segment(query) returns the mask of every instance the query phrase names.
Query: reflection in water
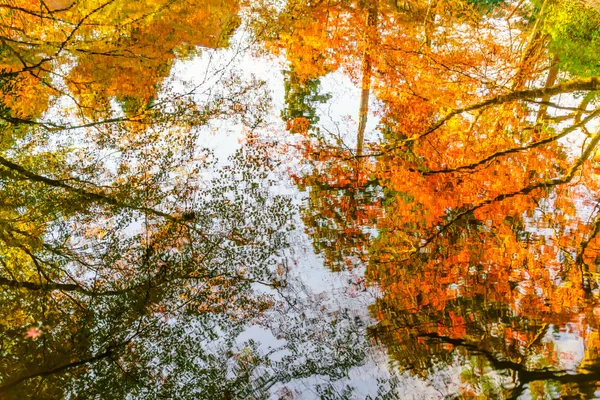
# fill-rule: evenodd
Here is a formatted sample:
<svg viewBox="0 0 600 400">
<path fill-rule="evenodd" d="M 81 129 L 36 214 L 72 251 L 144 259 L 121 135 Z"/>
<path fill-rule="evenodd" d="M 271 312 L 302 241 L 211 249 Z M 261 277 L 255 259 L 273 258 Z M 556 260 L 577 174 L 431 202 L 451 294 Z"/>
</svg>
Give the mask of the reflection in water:
<svg viewBox="0 0 600 400">
<path fill-rule="evenodd" d="M 2 289 L 0 333 L 0 398 L 281 398 L 589 398 L 600 396 L 599 311 L 600 209 L 598 205 L 598 46 L 600 11 L 592 2 L 540 1 L 288 1 L 284 4 L 259 1 L 146 1 L 33 2 L 16 0 L 0 6 L 0 285 Z M 357 102 L 341 99 L 326 78 L 339 73 L 352 82 Z M 255 63 L 279 69 L 262 77 L 244 71 Z M 227 148 L 227 158 L 209 144 L 211 133 Z M 368 133 L 368 119 L 378 127 Z M 236 132 L 238 145 L 226 131 Z"/>
</svg>

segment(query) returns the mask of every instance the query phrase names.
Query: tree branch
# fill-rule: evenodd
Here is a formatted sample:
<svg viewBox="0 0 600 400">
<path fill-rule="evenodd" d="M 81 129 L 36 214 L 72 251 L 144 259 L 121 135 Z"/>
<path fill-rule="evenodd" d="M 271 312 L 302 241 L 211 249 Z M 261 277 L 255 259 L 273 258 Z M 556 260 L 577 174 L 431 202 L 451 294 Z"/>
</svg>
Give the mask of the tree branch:
<svg viewBox="0 0 600 400">
<path fill-rule="evenodd" d="M 570 80 L 547 88 L 540 88 L 515 91 L 497 96 L 475 104 L 462 108 L 454 109 L 428 128 L 425 132 L 400 141 L 397 145 L 391 148 L 387 149 L 387 151 L 393 150 L 427 136 L 437 130 L 452 118 L 463 113 L 482 109 L 493 106 L 515 101 L 538 98 L 542 98 L 562 93 L 566 93 L 580 91 L 591 91 L 600 90 L 600 76 L 594 76 L 594 77 Z"/>
</svg>

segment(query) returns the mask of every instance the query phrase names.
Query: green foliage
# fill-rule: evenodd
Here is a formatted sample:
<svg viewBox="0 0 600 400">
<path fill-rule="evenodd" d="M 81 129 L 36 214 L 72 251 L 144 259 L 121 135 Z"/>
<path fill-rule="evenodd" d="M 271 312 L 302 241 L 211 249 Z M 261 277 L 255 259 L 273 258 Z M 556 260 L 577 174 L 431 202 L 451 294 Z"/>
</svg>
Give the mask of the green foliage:
<svg viewBox="0 0 600 400">
<path fill-rule="evenodd" d="M 285 106 L 281 113 L 282 119 L 289 121 L 298 118 L 306 118 L 311 126 L 319 122 L 319 118 L 316 114 L 316 105 L 325 103 L 331 98 L 331 94 L 324 94 L 320 93 L 320 79 L 316 78 L 303 80 L 300 79 L 293 69 L 284 72 Z"/>
<path fill-rule="evenodd" d="M 545 18 L 544 29 L 551 37 L 550 51 L 559 57 L 561 69 L 569 72 L 574 75 L 586 77 L 600 74 L 600 10 L 586 6 L 578 2 L 566 1 L 556 2 L 549 10 Z"/>
</svg>

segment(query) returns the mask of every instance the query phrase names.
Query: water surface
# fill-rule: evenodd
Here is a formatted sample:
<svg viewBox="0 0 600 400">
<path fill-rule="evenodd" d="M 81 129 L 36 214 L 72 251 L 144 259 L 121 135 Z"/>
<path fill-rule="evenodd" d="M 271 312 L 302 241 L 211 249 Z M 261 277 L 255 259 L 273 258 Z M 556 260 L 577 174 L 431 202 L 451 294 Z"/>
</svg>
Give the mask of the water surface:
<svg viewBox="0 0 600 400">
<path fill-rule="evenodd" d="M 10 1 L 0 7 L 0 399 L 285 399 L 600 398 L 600 220 L 598 167 L 598 116 L 600 11 L 593 2 L 472 0 L 450 1 L 158 0 Z"/>
</svg>

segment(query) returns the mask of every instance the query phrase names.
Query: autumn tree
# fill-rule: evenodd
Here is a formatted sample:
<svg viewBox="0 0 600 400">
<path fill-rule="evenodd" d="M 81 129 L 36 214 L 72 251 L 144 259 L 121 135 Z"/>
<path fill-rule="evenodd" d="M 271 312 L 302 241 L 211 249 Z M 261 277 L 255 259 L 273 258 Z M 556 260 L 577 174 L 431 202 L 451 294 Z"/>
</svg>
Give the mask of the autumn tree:
<svg viewBox="0 0 600 400">
<path fill-rule="evenodd" d="M 192 10 L 186 2 L 127 3 L 115 1 L 59 4 L 55 2 L 14 2 L 0 6 L 2 22 L 2 74 L 0 171 L 2 206 L 0 212 L 0 285 L 3 289 L 2 356 L 0 392 L 9 398 L 46 397 L 100 393 L 108 387 L 117 398 L 150 390 L 176 391 L 163 373 L 188 368 L 203 376 L 203 365 L 214 372 L 230 357 L 199 352 L 205 363 L 185 359 L 187 350 L 216 337 L 217 331 L 230 329 L 232 336 L 271 305 L 270 296 L 255 291 L 257 286 L 278 286 L 277 255 L 286 246 L 282 236 L 287 228 L 286 199 L 265 195 L 265 186 L 252 185 L 245 194 L 249 203 L 228 204 L 243 185 L 231 176 L 248 175 L 249 165 L 257 161 L 250 150 L 239 154 L 230 167 L 218 172 L 211 152 L 197 143 L 203 127 L 216 118 L 236 118 L 251 130 L 259 124 L 266 98 L 260 81 L 243 82 L 233 74 L 222 73 L 223 84 L 212 89 L 204 105 L 193 87 L 175 93 L 165 82 L 175 60 L 226 44 L 238 22 L 234 3 L 196 3 Z M 213 381 L 198 389 L 212 393 L 235 389 L 237 384 Z M 177 349 L 174 339 L 195 323 L 203 327 Z M 215 177 L 200 188 L 203 173 L 213 168 Z M 165 357 L 160 369 L 150 368 L 156 357 Z M 258 180 L 267 176 L 258 167 L 251 167 Z"/>
<path fill-rule="evenodd" d="M 541 370 L 558 362 L 550 357 L 550 345 L 540 340 L 550 325 L 563 326 L 578 320 L 581 332 L 596 328 L 596 256 L 597 216 L 596 149 L 600 136 L 593 130 L 599 115 L 594 101 L 600 80 L 593 71 L 594 61 L 570 51 L 582 45 L 579 38 L 594 38 L 597 9 L 583 3 L 547 2 L 530 3 L 441 2 L 405 2 L 403 7 L 378 2 L 376 41 L 370 41 L 367 75 L 364 53 L 340 45 L 330 65 L 348 72 L 362 88 L 381 102 L 381 143 L 368 144 L 372 150 L 359 155 L 375 167 L 360 170 L 366 175 L 352 176 L 357 161 L 340 142 L 308 140 L 302 155 L 315 170 L 298 180 L 302 187 L 312 181 L 306 215 L 321 215 L 308 231 L 326 254 L 349 254 L 367 249 L 367 280 L 384 294 L 371 311 L 380 322 L 372 331 L 389 346 L 392 357 L 426 377 L 435 362 L 452 362 L 455 347 L 467 355 L 477 351 L 491 368 L 513 370 L 520 378 L 515 391 L 501 395 L 516 395 L 528 381 L 560 378 L 560 372 L 546 373 Z M 350 2 L 322 2 L 302 10 L 316 21 L 325 21 L 332 35 L 309 42 L 310 32 L 282 36 L 267 45 L 295 49 L 285 54 L 292 64 L 302 53 L 295 47 L 317 42 L 326 57 L 336 31 L 356 32 L 367 25 L 360 5 Z M 319 187 L 336 188 L 344 179 L 355 188 L 372 181 L 378 198 L 371 221 L 337 213 L 338 205 L 352 202 L 353 193 L 335 193 L 335 207 Z M 354 241 L 346 229 L 350 220 L 355 232 L 367 232 L 375 220 L 376 240 Z M 596 364 L 580 368 L 580 380 L 593 380 Z M 558 22 L 574 12 L 587 20 L 585 24 Z M 341 241 L 324 239 L 328 230 L 339 233 Z M 547 364 L 535 364 L 535 354 L 542 356 Z M 371 75 L 370 85 L 355 78 Z M 330 11 L 328 19 L 319 19 L 319 12 Z M 568 35 L 576 29 L 580 31 L 569 42 Z M 493 353 L 503 348 L 502 358 Z M 345 15 L 334 21 L 331 15 Z"/>
</svg>

